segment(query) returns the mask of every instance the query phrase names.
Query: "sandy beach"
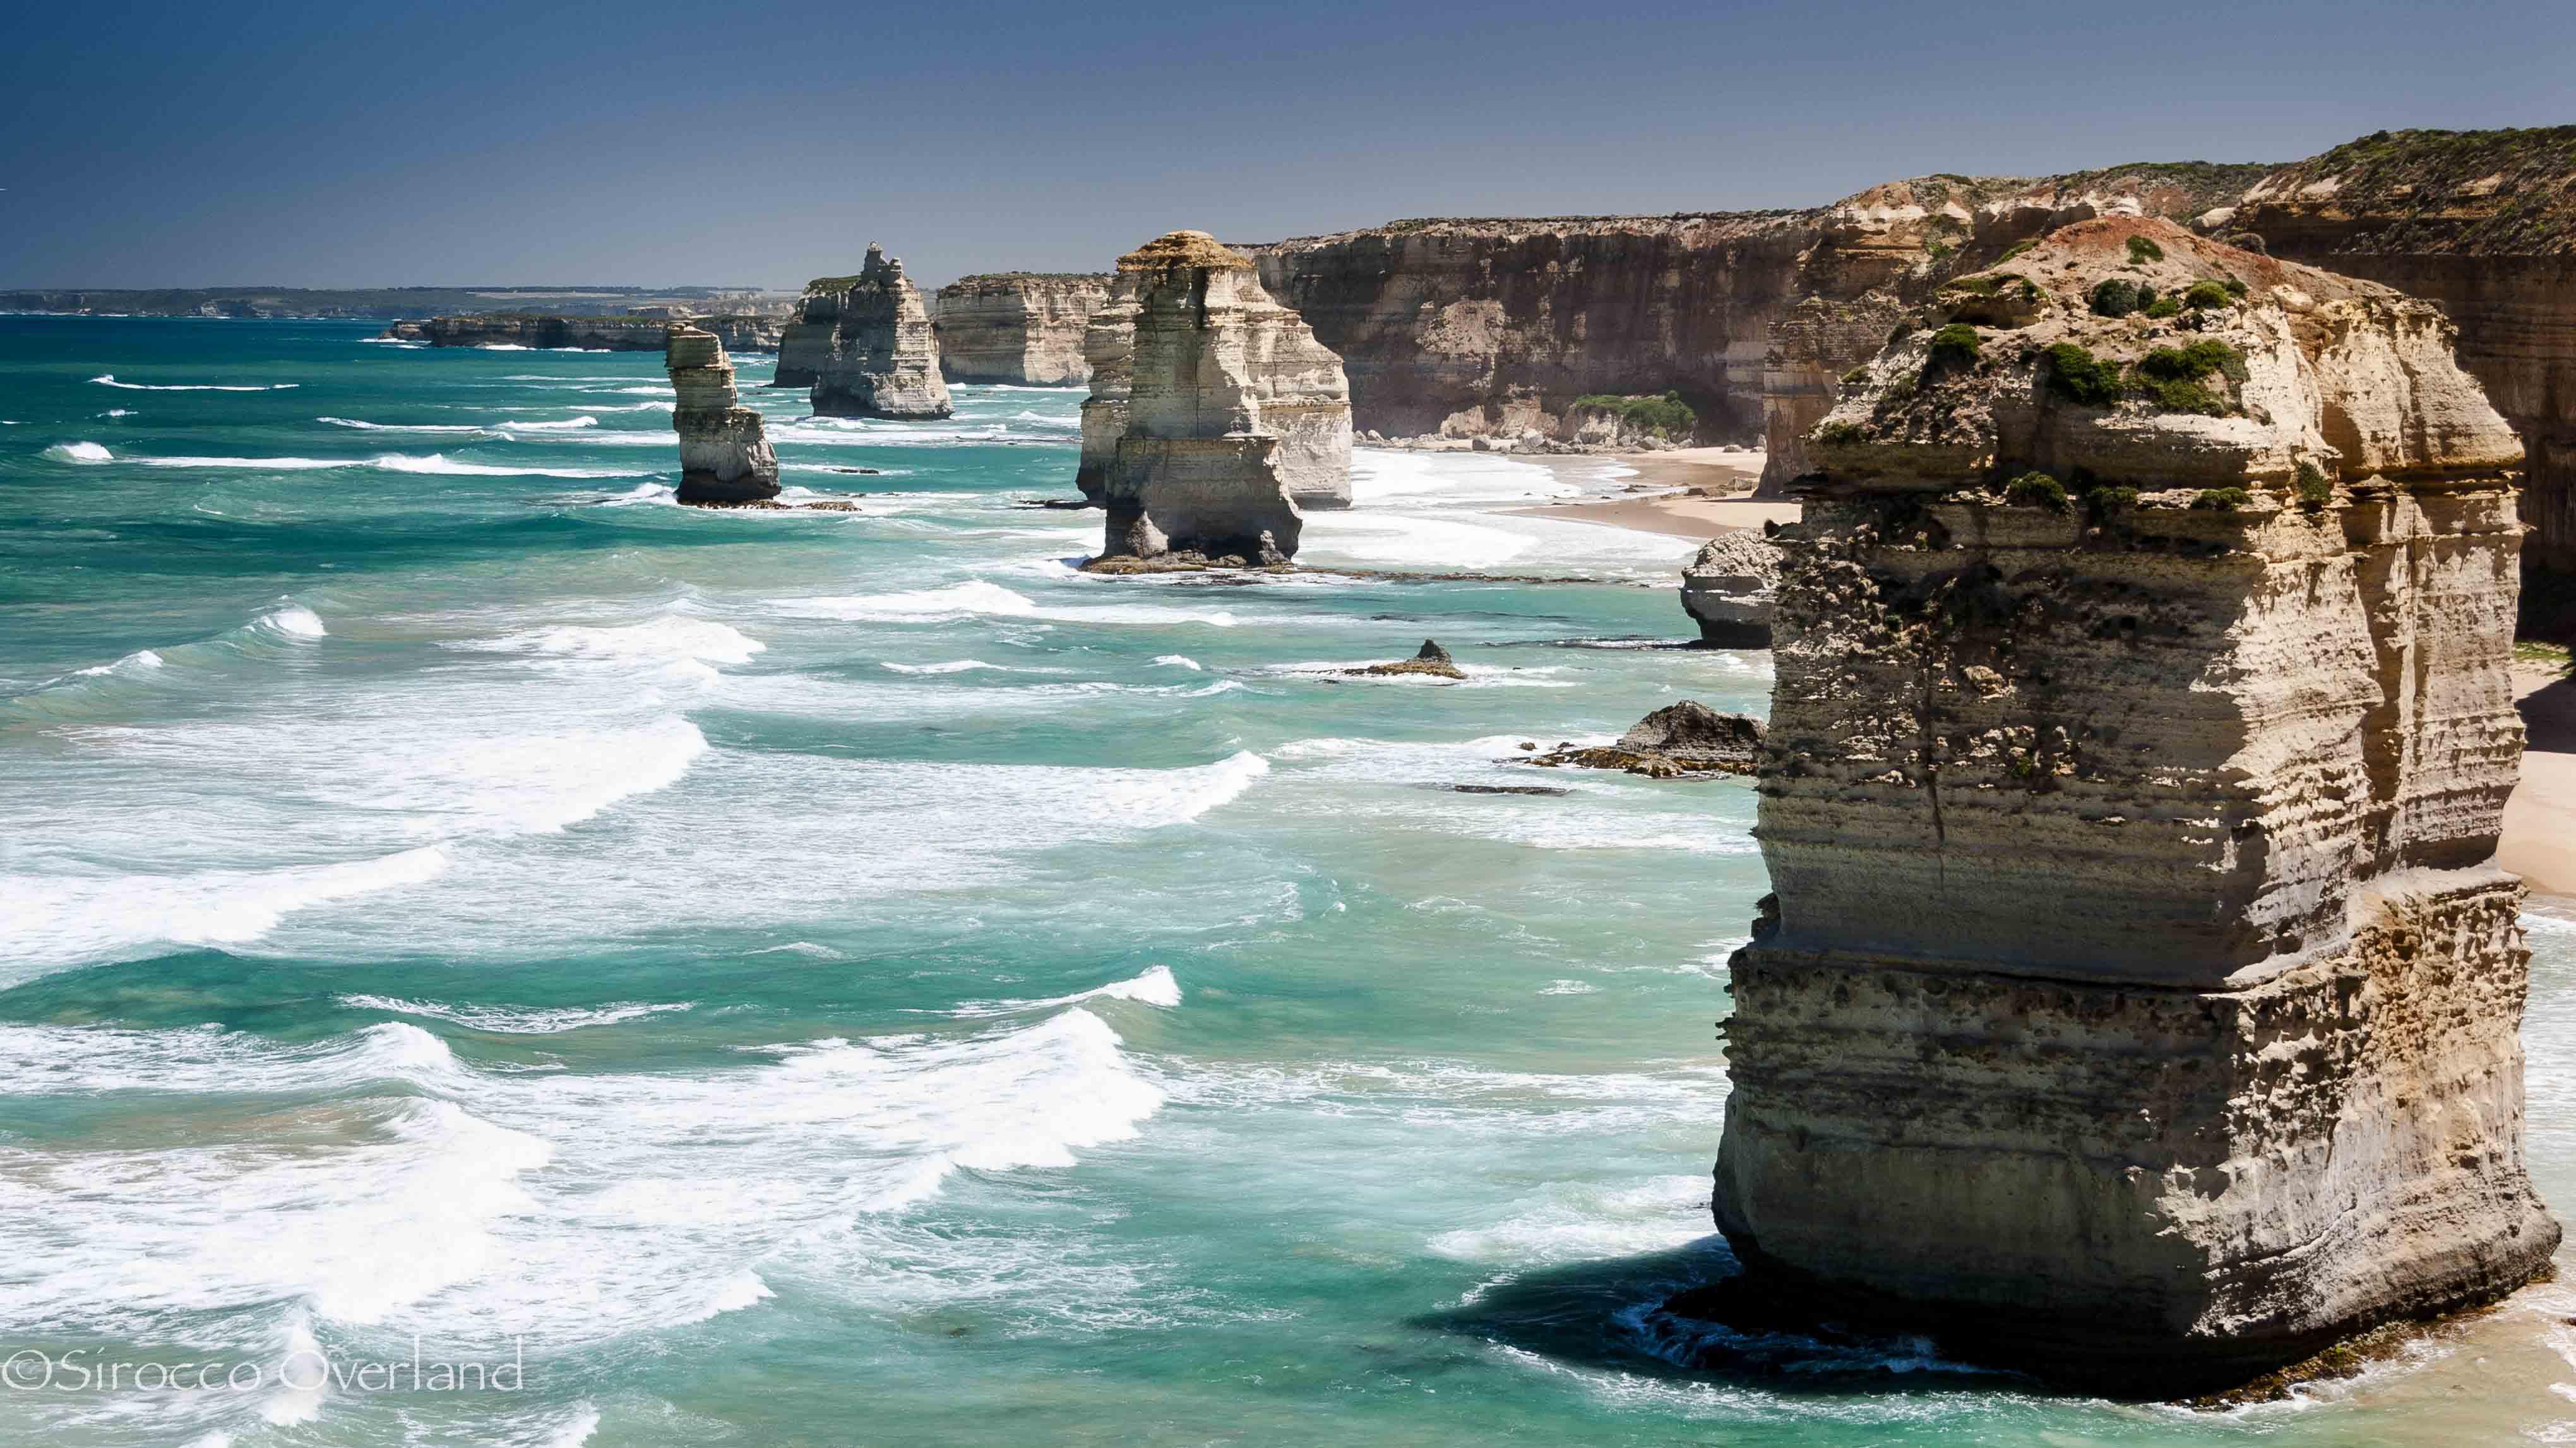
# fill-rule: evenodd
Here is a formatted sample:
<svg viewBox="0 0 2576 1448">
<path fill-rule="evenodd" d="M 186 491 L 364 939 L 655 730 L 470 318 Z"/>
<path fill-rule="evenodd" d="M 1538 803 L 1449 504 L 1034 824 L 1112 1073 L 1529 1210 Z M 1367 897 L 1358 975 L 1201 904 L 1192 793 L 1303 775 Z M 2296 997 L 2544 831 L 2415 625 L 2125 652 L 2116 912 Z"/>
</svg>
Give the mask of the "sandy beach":
<svg viewBox="0 0 2576 1448">
<path fill-rule="evenodd" d="M 1670 536 L 1705 539 L 1730 530 L 1759 528 L 1766 522 L 1794 522 L 1799 516 L 1798 504 L 1775 500 L 1753 501 L 1747 497 L 1759 481 L 1765 457 L 1759 452 L 1710 447 L 1619 455 L 1613 461 L 1634 473 L 1622 483 L 1637 496 L 1555 504 L 1509 510 L 1520 514 L 1584 521 Z M 1523 459 L 1549 467 L 1570 480 L 1596 481 L 1602 458 L 1578 455 L 1561 457 L 1535 456 Z"/>
<path fill-rule="evenodd" d="M 2528 735 L 2519 785 L 2506 806 L 2497 863 L 2523 877 L 2533 893 L 2576 896 L 2576 677 L 2546 664 L 2523 662 L 2516 665 L 2514 682 Z"/>
</svg>

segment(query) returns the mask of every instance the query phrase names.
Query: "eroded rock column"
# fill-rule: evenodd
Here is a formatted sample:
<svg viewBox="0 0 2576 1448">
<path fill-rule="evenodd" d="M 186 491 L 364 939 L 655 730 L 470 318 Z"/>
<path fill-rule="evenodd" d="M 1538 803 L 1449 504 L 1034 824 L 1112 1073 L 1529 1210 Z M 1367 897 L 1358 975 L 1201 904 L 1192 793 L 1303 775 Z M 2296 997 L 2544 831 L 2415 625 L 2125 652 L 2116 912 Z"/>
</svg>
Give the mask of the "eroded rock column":
<svg viewBox="0 0 2576 1448">
<path fill-rule="evenodd" d="M 734 504 L 771 499 L 780 492 L 778 463 L 765 435 L 761 413 L 739 405 L 732 364 L 715 334 L 685 325 L 672 325 L 666 336 L 666 369 L 677 395 L 672 421 L 679 438 L 683 471 L 676 498 L 683 504 Z"/>
<path fill-rule="evenodd" d="M 950 394 L 941 373 L 935 336 L 920 292 L 904 273 L 900 259 L 888 259 L 880 246 L 870 245 L 862 270 L 839 295 L 830 348 L 812 384 L 811 405 L 817 415 L 915 419 L 948 417 L 953 410 Z"/>
<path fill-rule="evenodd" d="M 2491 862 L 2521 743 L 2508 680 L 2517 542 L 2514 437 L 2455 363 L 2441 314 L 2391 291 L 2221 247 L 2159 220 L 2114 217 L 2064 228 L 1915 319 L 1814 431 L 1804 520 L 1784 530 L 1758 832 L 1777 892 L 1733 966 L 1732 1081 L 1713 1206 L 1753 1285 L 1819 1313 L 1931 1330 L 1950 1351 L 2105 1390 L 2162 1395 L 2225 1387 L 2371 1326 L 2488 1301 L 2541 1271 L 2560 1237 L 2523 1169 L 2520 883 Z"/>
</svg>

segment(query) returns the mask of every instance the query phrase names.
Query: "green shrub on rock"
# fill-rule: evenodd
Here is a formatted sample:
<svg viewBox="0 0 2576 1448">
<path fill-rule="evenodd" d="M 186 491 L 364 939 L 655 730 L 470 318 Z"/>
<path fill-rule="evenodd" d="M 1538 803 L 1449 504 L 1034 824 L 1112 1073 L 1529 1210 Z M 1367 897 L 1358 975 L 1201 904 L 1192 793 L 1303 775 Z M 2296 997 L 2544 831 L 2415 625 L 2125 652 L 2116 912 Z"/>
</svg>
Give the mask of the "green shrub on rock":
<svg viewBox="0 0 2576 1448">
<path fill-rule="evenodd" d="M 2117 364 L 2095 358 L 2084 346 L 2060 341 L 2046 350 L 2049 390 L 2055 395 L 2083 406 L 2106 407 L 2116 403 L 2120 394 Z"/>
<path fill-rule="evenodd" d="M 2005 488 L 2005 499 L 2010 505 L 2045 507 L 2055 511 L 2063 511 L 2068 505 L 2068 495 L 2063 485 L 2054 477 L 2044 472 L 2028 471 L 2012 479 Z"/>
<path fill-rule="evenodd" d="M 2191 505 L 2194 511 L 2230 511 L 2250 505 L 2252 498 L 2246 489 L 2232 486 L 2202 490 Z"/>
<path fill-rule="evenodd" d="M 2311 512 L 2321 509 L 2331 501 L 2333 491 L 2331 482 L 2313 462 L 2303 461 L 2297 465 L 2295 477 L 2295 494 L 2301 506 Z"/>
<path fill-rule="evenodd" d="M 1867 438 L 1866 430 L 1858 424 L 1847 422 L 1828 422 L 1818 427 L 1813 435 L 1815 441 L 1828 445 L 1847 445 L 1859 443 Z"/>
<path fill-rule="evenodd" d="M 2203 280 L 2193 284 L 2184 294 L 2182 301 L 2185 307 L 2195 310 L 2228 307 L 2234 299 L 2219 281 Z"/>
<path fill-rule="evenodd" d="M 1628 428 L 1670 438 L 1685 439 L 1691 436 L 1696 425 L 1696 412 L 1674 390 L 1658 395 L 1631 395 L 1591 394 L 1576 398 L 1571 406 L 1575 410 L 1592 410 L 1617 415 Z"/>
<path fill-rule="evenodd" d="M 2150 238 L 2134 234 L 2127 241 L 2128 254 L 2132 263 L 2139 264 L 2164 260 L 2164 253 L 2160 245 Z"/>
<path fill-rule="evenodd" d="M 2120 317 L 2139 310 L 2141 304 L 2138 287 L 2132 282 L 2116 277 L 2099 282 L 2090 294 L 2089 305 L 2095 314 L 2107 317 Z"/>
<path fill-rule="evenodd" d="M 2131 485 L 2098 486 L 2086 494 L 2086 501 L 2098 510 L 2135 505 L 2140 491 Z"/>
<path fill-rule="evenodd" d="M 1929 345 L 1924 372 L 1945 371 L 1972 366 L 1978 359 L 1982 340 L 1974 327 L 1961 323 L 1953 323 L 1943 327 L 1934 334 Z"/>
<path fill-rule="evenodd" d="M 2182 310 L 2182 304 L 2174 297 L 2161 297 L 2143 309 L 2143 315 L 2153 319 L 2168 319 L 2179 315 Z"/>
</svg>

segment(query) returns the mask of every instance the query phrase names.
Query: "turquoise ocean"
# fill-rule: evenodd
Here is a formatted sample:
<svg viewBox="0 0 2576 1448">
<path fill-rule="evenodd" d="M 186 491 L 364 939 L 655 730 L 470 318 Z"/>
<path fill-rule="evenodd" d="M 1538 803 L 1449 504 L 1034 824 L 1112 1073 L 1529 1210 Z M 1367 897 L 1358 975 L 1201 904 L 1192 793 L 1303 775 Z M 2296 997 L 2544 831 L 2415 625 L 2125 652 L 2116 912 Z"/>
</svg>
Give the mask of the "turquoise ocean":
<svg viewBox="0 0 2576 1448">
<path fill-rule="evenodd" d="M 849 498 L 855 513 L 683 510 L 660 357 L 375 343 L 364 324 L 0 317 L 0 1373 L 0 1445 L 1604 1444 L 2401 1445 L 2576 1442 L 2576 1290 L 2545 1284 L 2350 1381 L 2226 1414 L 2055 1397 L 1901 1340 L 1843 1345 L 1678 1328 L 1651 1311 L 1671 1290 L 1730 1270 L 1704 1204 L 1726 1096 L 1724 964 L 1766 888 L 1743 781 L 1667 783 L 1502 764 L 1524 742 L 1601 741 L 1675 698 L 1761 712 L 1770 681 L 1764 654 L 1692 648 L 1672 591 L 1687 541 L 1502 510 L 1611 490 L 1618 468 L 1362 450 L 1355 510 L 1312 519 L 1298 577 L 1090 579 L 1067 566 L 1097 544 L 1098 515 L 1028 506 L 1072 494 L 1077 391 L 966 386 L 943 423 L 810 420 L 801 394 L 758 389 L 793 497 Z M 2549 1199 L 2576 1205 L 2576 910 L 2532 907 L 2531 1163 Z M 1428 636 L 1453 650 L 1468 681 L 1353 680 L 1331 670 L 1408 655 Z"/>
</svg>

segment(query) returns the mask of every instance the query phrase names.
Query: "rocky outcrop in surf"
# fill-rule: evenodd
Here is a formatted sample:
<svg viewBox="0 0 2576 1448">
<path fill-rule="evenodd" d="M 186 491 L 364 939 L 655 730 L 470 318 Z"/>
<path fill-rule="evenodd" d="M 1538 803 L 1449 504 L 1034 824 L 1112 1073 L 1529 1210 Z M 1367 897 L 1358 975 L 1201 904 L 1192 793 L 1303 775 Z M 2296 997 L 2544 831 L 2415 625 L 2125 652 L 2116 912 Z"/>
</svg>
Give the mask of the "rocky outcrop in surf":
<svg viewBox="0 0 2576 1448">
<path fill-rule="evenodd" d="M 1092 372 L 1084 353 L 1089 320 L 1108 298 L 1111 276 L 1104 274 L 972 274 L 938 289 L 929 302 L 943 375 L 949 381 L 1068 387 L 1089 382 Z"/>
<path fill-rule="evenodd" d="M 1348 402 L 1338 399 L 1339 366 L 1296 317 L 1263 292 L 1250 261 L 1199 231 L 1178 231 L 1160 238 L 1120 259 L 1122 290 L 1135 307 L 1124 426 L 1101 484 L 1108 517 L 1102 558 L 1147 558 L 1185 552 L 1273 565 L 1294 555 L 1303 524 L 1299 506 L 1348 502 Z"/>
<path fill-rule="evenodd" d="M 1080 411 L 1080 448 L 1076 484 L 1086 500 L 1097 505 L 1105 500 L 1108 478 L 1119 440 L 1126 432 L 1137 307 L 1134 277 L 1122 273 L 1113 278 L 1109 294 L 1085 325 L 1084 352 L 1091 387 Z"/>
<path fill-rule="evenodd" d="M 1683 609 L 1699 626 L 1703 643 L 1723 648 L 1768 648 L 1779 573 L 1779 549 L 1761 534 L 1747 530 L 1725 533 L 1707 542 L 1684 570 L 1680 598 Z"/>
<path fill-rule="evenodd" d="M 679 439 L 683 472 L 676 500 L 693 505 L 735 505 L 775 498 L 780 492 L 778 464 L 765 435 L 761 413 L 739 405 L 733 367 L 717 334 L 683 323 L 668 327 L 666 369 L 677 396 L 672 420 Z"/>
<path fill-rule="evenodd" d="M 416 322 L 396 322 L 380 335 L 389 340 L 423 341 L 437 347 L 516 346 L 534 349 L 637 351 L 663 350 L 668 317 L 527 314 L 433 316 Z M 731 351 L 769 351 L 779 347 L 783 323 L 778 317 L 739 315 L 692 318 L 689 324 L 718 337 Z"/>
<path fill-rule="evenodd" d="M 938 346 L 921 293 L 904 273 L 900 260 L 887 258 L 880 246 L 870 245 L 862 271 L 854 277 L 819 279 L 809 285 L 808 298 L 827 298 L 823 308 L 833 314 L 829 351 L 818 362 L 811 386 L 811 407 L 818 416 L 859 416 L 907 419 L 948 417 L 954 409 L 941 373 Z"/>
<path fill-rule="evenodd" d="M 2226 1387 L 2373 1326 L 2490 1301 L 2544 1270 L 2560 1237 L 2523 1167 L 2521 884 L 2492 862 L 2522 743 L 2510 683 L 2520 445 L 2451 354 L 2452 326 L 2428 302 L 2207 241 L 2167 221 L 2118 216 L 2071 225 L 1941 291 L 1813 430 L 1802 522 L 1782 528 L 1773 703 L 1756 830 L 1776 890 L 1731 966 L 1730 1078 L 1713 1207 L 1754 1291 L 1827 1319 L 1928 1330 L 1952 1354 L 2019 1365 L 2084 1388 L 2162 1396 Z"/>
<path fill-rule="evenodd" d="M 1699 779 L 1755 773 L 1766 735 L 1763 723 L 1747 715 L 1723 713 L 1692 699 L 1652 711 L 1610 746 L 1577 748 L 1569 744 L 1516 761 L 1540 766 L 1609 769 L 1661 779 Z"/>
</svg>

